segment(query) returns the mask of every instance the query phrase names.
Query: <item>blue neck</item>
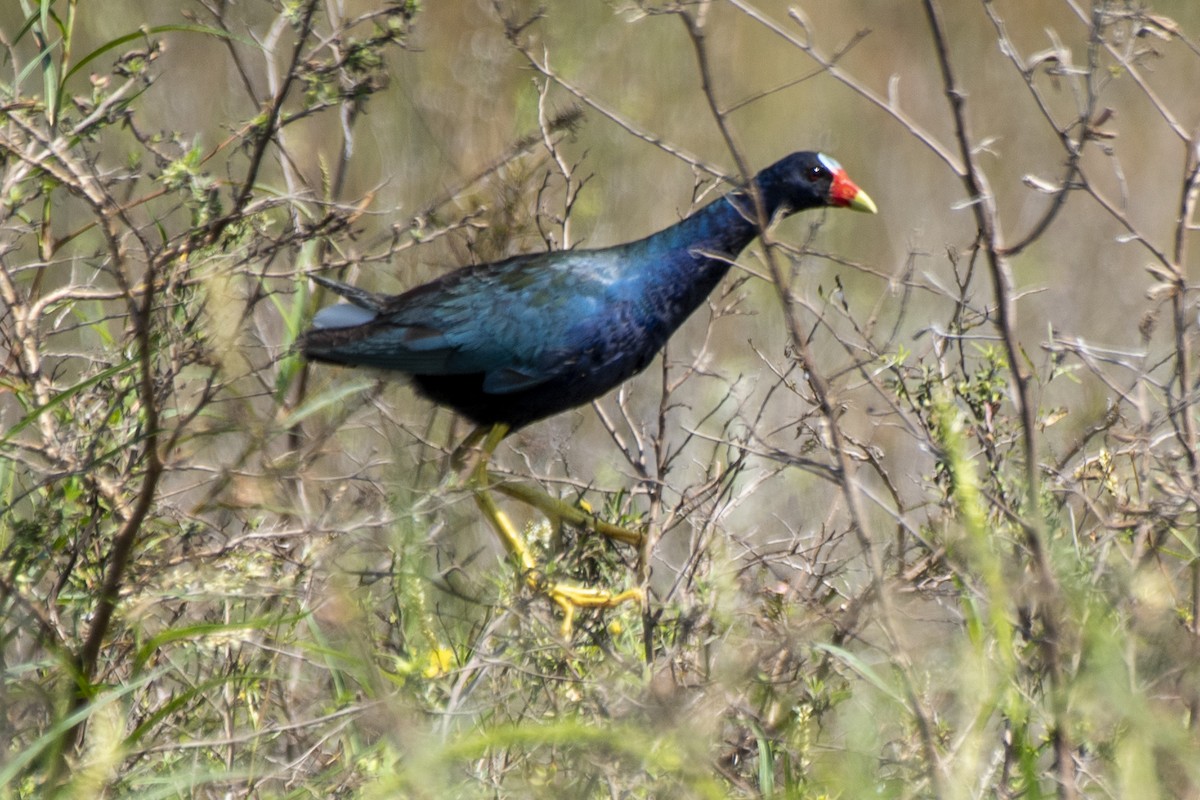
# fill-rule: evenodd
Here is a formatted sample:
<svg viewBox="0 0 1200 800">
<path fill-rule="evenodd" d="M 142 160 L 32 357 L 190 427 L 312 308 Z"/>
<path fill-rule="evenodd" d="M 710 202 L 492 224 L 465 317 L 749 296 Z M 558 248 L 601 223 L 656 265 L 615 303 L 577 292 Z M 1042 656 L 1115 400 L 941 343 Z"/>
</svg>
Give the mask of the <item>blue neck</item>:
<svg viewBox="0 0 1200 800">
<path fill-rule="evenodd" d="M 692 254 L 710 253 L 733 260 L 758 234 L 758 227 L 754 221 L 755 215 L 752 203 L 748 197 L 727 195 L 710 204 L 677 224 L 670 232 L 668 246 L 686 246 Z"/>
<path fill-rule="evenodd" d="M 723 278 L 736 258 L 760 234 L 751 198 L 743 194 L 729 194 L 717 200 L 663 232 L 640 243 L 650 251 L 649 269 L 667 274 L 665 284 L 688 313 L 700 304 Z M 764 192 L 763 199 L 768 220 L 781 204 L 778 198 L 771 198 L 769 192 Z M 648 262 L 642 261 L 642 269 L 646 268 Z"/>
<path fill-rule="evenodd" d="M 752 222 L 753 211 L 743 214 L 733 203 L 749 203 L 748 198 L 731 198 L 726 195 L 669 228 L 643 240 L 629 244 L 623 262 L 631 268 L 624 280 L 629 297 L 635 298 L 648 330 L 643 344 L 653 353 L 662 346 L 668 336 L 701 305 L 725 275 L 739 254 L 759 234 L 758 226 Z"/>
<path fill-rule="evenodd" d="M 748 192 L 736 191 L 728 194 L 696 212 L 663 233 L 659 238 L 660 245 L 667 249 L 686 248 L 693 253 L 712 253 L 728 259 L 734 259 L 759 233 L 757 208 L 753 198 Z M 786 182 L 785 162 L 781 162 L 759 173 L 754 182 L 761 200 L 764 221 L 768 222 L 781 210 L 791 213 L 813 204 L 805 198 L 792 197 Z M 727 271 L 728 263 L 720 273 Z"/>
</svg>

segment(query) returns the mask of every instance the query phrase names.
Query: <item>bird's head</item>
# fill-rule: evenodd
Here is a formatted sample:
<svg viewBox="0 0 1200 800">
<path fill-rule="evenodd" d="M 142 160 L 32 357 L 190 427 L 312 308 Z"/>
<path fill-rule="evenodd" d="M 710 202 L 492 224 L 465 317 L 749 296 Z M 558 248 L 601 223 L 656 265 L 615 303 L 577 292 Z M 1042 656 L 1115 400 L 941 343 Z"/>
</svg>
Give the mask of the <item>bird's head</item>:
<svg viewBox="0 0 1200 800">
<path fill-rule="evenodd" d="M 877 209 L 872 199 L 850 179 L 845 170 L 835 159 L 821 153 L 805 151 L 791 154 L 758 174 L 755 181 L 769 210 L 773 212 L 783 208 L 788 213 L 825 206 L 844 207 L 868 213 L 876 213 Z"/>
</svg>

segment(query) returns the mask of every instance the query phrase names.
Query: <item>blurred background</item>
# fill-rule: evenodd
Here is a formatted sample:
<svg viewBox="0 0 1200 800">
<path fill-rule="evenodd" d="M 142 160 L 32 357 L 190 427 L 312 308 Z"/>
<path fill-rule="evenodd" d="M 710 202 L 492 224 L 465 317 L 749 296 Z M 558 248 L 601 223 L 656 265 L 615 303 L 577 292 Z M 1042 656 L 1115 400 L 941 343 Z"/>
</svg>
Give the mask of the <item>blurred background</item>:
<svg viewBox="0 0 1200 800">
<path fill-rule="evenodd" d="M 1191 0 L 940 3 L 950 64 L 963 95 L 972 156 L 992 188 L 999 247 L 1011 247 L 1019 346 L 1031 383 L 1045 519 L 1023 499 L 1022 424 L 997 322 L 995 287 L 963 177 L 958 131 L 923 4 L 889 2 L 548 2 L 317 3 L 305 36 L 306 3 L 23 3 L 0 8 L 4 50 L 4 379 L 0 399 L 5 685 L 12 796 L 108 790 L 222 796 L 1008 796 L 1195 796 L 1196 585 L 1195 383 L 1191 237 L 1200 106 L 1200 5 Z M 573 640 L 560 640 L 555 608 L 522 585 L 447 462 L 469 427 L 386 375 L 302 363 L 291 345 L 329 295 L 306 278 L 310 271 L 394 294 L 461 266 L 544 249 L 602 247 L 647 236 L 676 222 L 743 179 L 711 104 L 752 173 L 797 149 L 828 152 L 878 204 L 878 216 L 810 211 L 772 229 L 786 282 L 777 285 L 757 244 L 652 367 L 612 396 L 520 431 L 497 454 L 504 474 L 660 536 L 649 565 L 633 550 L 553 527 L 515 502 L 509 511 L 567 575 L 622 589 L 650 573 L 650 605 L 586 613 Z M 120 600 L 101 653 L 86 657 L 101 589 L 115 573 Z M 1062 595 L 1048 594 L 1023 529 L 1042 526 Z M 95 184 L 122 209 L 112 248 L 88 188 Z M 806 367 L 828 380 L 836 418 L 821 413 Z M 840 426 L 857 477 L 841 474 L 829 425 Z M 786 315 L 795 313 L 814 360 L 803 365 Z M 991 544 L 968 545 L 975 501 Z M 113 543 L 129 532 L 130 563 L 114 572 Z M 51 733 L 75 729 L 84 718 L 88 733 L 50 750 Z M 963 463 L 979 473 L 980 497 L 963 495 Z M 155 427 L 162 474 L 146 458 L 148 428 Z M 142 491 L 151 497 L 146 521 L 128 525 Z M 866 515 L 856 525 L 847 496 L 862 493 Z M 101 765 L 72 777 L 54 763 Z M 1038 614 L 1061 608 L 1058 635 Z M 152 392 L 136 365 L 153 364 Z"/>
</svg>

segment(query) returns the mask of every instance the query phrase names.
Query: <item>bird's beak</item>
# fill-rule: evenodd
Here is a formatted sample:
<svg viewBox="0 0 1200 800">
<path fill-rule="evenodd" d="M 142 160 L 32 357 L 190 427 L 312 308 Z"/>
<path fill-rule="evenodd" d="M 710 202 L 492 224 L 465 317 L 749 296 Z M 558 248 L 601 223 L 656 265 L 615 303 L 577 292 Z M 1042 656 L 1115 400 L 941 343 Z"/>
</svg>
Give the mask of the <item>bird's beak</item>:
<svg viewBox="0 0 1200 800">
<path fill-rule="evenodd" d="M 853 210 L 873 214 L 877 213 L 877 208 L 874 202 L 867 193 L 857 187 L 843 169 L 835 172 L 830 194 L 833 205 L 849 208 Z"/>
<path fill-rule="evenodd" d="M 847 207 L 853 210 L 873 214 L 877 213 L 877 208 L 874 202 L 867 193 L 860 189 L 850 201 Z"/>
</svg>

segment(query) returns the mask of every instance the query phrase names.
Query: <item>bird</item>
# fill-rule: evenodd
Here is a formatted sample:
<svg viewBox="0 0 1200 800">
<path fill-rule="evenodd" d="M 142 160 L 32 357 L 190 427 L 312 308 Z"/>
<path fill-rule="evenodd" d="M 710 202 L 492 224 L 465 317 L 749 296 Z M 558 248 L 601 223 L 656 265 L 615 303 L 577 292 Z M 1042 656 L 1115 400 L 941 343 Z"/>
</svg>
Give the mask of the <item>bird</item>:
<svg viewBox="0 0 1200 800">
<path fill-rule="evenodd" d="M 835 159 L 819 152 L 794 152 L 757 173 L 751 180 L 664 229 L 635 241 L 597 249 L 572 249 L 519 255 L 495 262 L 465 266 L 396 296 L 379 295 L 316 275 L 311 277 L 348 301 L 320 309 L 297 345 L 308 360 L 405 373 L 421 394 L 469 419 L 476 427 L 467 442 L 484 444 L 474 475 L 476 501 L 527 572 L 531 585 L 543 585 L 541 574 L 523 539 L 487 493 L 486 461 L 505 435 L 596 399 L 645 369 L 689 316 L 699 308 L 766 223 L 805 210 L 832 206 L 874 214 L 878 209 Z M 547 590 L 567 615 L 566 632 L 575 606 L 613 605 L 635 596 L 557 583 Z M 562 504 L 547 497 L 550 513 L 560 513 Z M 615 530 L 602 531 L 626 539 Z"/>
</svg>

